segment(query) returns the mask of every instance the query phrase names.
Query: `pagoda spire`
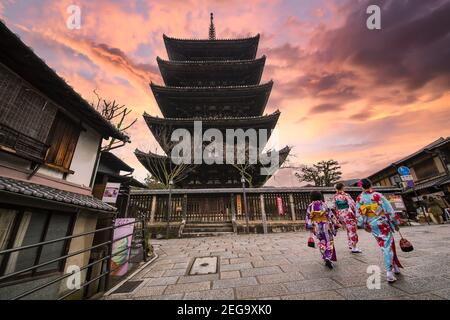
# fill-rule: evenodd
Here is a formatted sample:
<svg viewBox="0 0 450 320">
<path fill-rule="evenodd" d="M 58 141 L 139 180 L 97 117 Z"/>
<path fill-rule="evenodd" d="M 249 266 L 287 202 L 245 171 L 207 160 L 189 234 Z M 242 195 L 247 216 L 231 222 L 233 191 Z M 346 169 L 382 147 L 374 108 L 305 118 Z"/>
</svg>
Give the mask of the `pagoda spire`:
<svg viewBox="0 0 450 320">
<path fill-rule="evenodd" d="M 213 20 L 214 19 L 213 14 L 214 13 L 210 13 L 210 19 L 209 36 L 209 40 L 214 40 L 216 39 L 216 35 L 215 28 Z"/>
</svg>

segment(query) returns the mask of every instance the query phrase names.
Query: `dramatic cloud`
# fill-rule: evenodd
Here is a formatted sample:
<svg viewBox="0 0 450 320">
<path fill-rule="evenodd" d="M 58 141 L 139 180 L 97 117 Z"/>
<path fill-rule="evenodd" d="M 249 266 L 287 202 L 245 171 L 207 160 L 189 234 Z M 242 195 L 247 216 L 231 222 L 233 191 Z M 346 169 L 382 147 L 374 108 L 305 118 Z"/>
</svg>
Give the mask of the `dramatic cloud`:
<svg viewBox="0 0 450 320">
<path fill-rule="evenodd" d="M 65 24 L 69 0 L 32 2 L 24 0 L 9 0 L 0 2 L 0 17 L 53 68 L 87 99 L 92 101 L 94 88 L 105 98 L 114 99 L 133 108 L 133 116 L 139 119 L 137 125 L 129 130 L 133 143 L 116 151 L 118 155 L 134 167 L 139 178 L 143 179 L 147 173 L 131 153 L 135 148 L 155 150 L 157 145 L 142 119 L 142 113 L 161 114 L 148 86 L 150 81 L 162 83 L 155 59 L 157 55 L 166 58 L 162 34 L 183 38 L 204 38 L 208 35 L 209 13 L 214 13 L 218 38 L 244 37 L 261 33 L 258 55 L 267 55 L 263 81 L 274 79 L 274 85 L 266 113 L 279 109 L 282 113 L 278 124 L 280 144 L 294 145 L 296 156 L 293 162 L 307 164 L 324 159 L 335 158 L 343 164 L 344 178 L 358 178 L 368 174 L 442 136 L 449 136 L 450 106 L 450 0 L 425 1 L 421 0 L 287 0 L 213 1 L 201 0 L 143 1 L 83 0 L 77 1 L 82 10 L 82 26 L 80 30 L 68 30 Z M 378 3 L 382 10 L 381 30 L 366 29 L 367 6 Z M 288 176 L 292 185 L 292 172 L 286 170 L 270 182 L 279 185 Z"/>
</svg>

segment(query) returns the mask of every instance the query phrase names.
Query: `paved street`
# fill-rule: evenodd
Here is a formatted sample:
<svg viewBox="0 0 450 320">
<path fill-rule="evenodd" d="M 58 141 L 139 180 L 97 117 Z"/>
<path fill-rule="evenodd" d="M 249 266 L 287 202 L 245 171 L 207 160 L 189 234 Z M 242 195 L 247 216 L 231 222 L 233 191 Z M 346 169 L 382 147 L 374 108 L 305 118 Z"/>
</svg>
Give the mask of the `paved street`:
<svg viewBox="0 0 450 320">
<path fill-rule="evenodd" d="M 339 232 L 336 242 L 338 260 L 334 270 L 328 270 L 323 264 L 317 249 L 308 248 L 306 244 L 309 233 L 304 232 L 261 235 L 237 235 L 209 238 L 158 240 L 153 242 L 159 258 L 134 277 L 131 281 L 144 280 L 130 293 L 113 294 L 105 299 L 450 299 L 450 225 L 402 227 L 402 234 L 413 243 L 415 250 L 409 253 L 401 252 L 398 246 L 398 235 L 396 241 L 400 260 L 405 268 L 395 284 L 389 286 L 385 281 L 385 273 L 379 248 L 372 236 L 363 230 L 359 231 L 362 254 L 355 255 L 348 252 L 345 232 Z M 186 275 L 189 267 L 195 257 L 220 256 L 219 273 L 204 275 Z M 367 290 L 366 283 L 368 265 L 380 265 L 382 272 L 381 289 Z"/>
</svg>

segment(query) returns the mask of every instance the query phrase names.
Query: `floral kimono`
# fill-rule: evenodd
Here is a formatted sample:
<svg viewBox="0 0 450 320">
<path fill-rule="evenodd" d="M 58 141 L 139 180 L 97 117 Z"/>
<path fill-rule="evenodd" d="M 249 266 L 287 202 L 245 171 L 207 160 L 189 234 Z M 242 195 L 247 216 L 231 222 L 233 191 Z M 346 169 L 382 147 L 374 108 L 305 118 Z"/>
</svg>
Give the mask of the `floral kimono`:
<svg viewBox="0 0 450 320">
<path fill-rule="evenodd" d="M 362 192 L 357 199 L 356 204 L 358 223 L 361 227 L 364 227 L 367 231 L 372 233 L 382 250 L 386 269 L 388 272 L 392 272 L 394 268 L 394 264 L 398 267 L 402 267 L 397 257 L 394 238 L 395 227 L 400 224 L 400 221 L 388 200 L 380 193 L 371 190 L 367 192 Z"/>
<path fill-rule="evenodd" d="M 349 249 L 355 249 L 358 241 L 357 228 L 357 224 L 355 202 L 350 195 L 344 192 L 340 191 L 334 195 L 333 199 L 333 203 L 335 211 L 340 222 L 345 225 L 346 231 L 347 229 L 348 245 Z"/>
<path fill-rule="evenodd" d="M 334 245 L 334 236 L 336 236 L 336 219 L 331 209 L 328 208 L 325 202 L 321 201 L 313 201 L 308 207 L 305 221 L 306 225 L 306 229 L 311 230 L 314 235 L 317 239 L 319 243 L 318 245 L 323 259 L 326 261 L 336 261 L 336 253 Z"/>
</svg>

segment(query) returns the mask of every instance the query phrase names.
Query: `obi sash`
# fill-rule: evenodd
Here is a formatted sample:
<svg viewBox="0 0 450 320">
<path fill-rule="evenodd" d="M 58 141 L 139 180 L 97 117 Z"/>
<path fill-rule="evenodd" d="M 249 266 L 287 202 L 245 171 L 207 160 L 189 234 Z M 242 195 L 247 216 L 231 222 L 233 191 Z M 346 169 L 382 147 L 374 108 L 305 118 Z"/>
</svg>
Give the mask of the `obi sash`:
<svg viewBox="0 0 450 320">
<path fill-rule="evenodd" d="M 328 220 L 328 218 L 325 211 L 312 211 L 310 214 L 311 219 L 312 221 L 317 223 L 322 222 L 327 222 Z"/>
<path fill-rule="evenodd" d="M 383 209 L 376 203 L 371 203 L 373 204 L 361 205 L 360 210 L 362 215 L 365 216 L 369 217 L 369 218 L 378 216 L 382 214 L 383 214 Z"/>
<path fill-rule="evenodd" d="M 348 205 L 347 201 L 341 200 L 336 200 L 336 205 L 337 209 L 341 210 L 348 209 L 349 207 L 349 203 Z"/>
</svg>

